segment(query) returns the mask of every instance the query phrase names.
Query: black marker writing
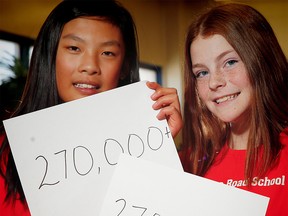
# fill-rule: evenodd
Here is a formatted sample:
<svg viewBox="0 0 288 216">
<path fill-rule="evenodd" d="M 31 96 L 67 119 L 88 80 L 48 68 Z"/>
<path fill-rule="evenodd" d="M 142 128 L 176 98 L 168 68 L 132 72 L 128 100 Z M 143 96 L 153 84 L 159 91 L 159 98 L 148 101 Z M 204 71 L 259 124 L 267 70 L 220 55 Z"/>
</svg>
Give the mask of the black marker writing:
<svg viewBox="0 0 288 216">
<path fill-rule="evenodd" d="M 68 179 L 70 174 L 72 173 L 68 173 L 69 168 L 73 168 L 74 172 L 80 176 L 85 176 L 92 172 L 94 167 L 97 174 L 100 175 L 101 173 L 101 166 L 95 166 L 93 154 L 88 148 L 82 145 L 79 145 L 71 149 L 65 149 L 58 151 L 54 153 L 54 157 L 49 157 L 49 163 L 46 156 L 40 155 L 36 157 L 36 161 L 41 158 L 45 161 L 44 173 L 40 185 L 38 189 L 40 189 L 44 186 L 52 186 L 57 184 L 64 179 Z M 134 133 L 128 134 L 127 141 L 123 143 L 121 143 L 115 139 L 111 138 L 106 139 L 103 144 L 103 155 L 105 160 L 109 165 L 113 166 L 117 164 L 119 153 L 127 153 L 132 156 L 139 158 L 143 156 L 147 152 L 152 151 L 156 151 L 160 150 L 163 145 L 164 141 L 164 137 L 170 138 L 169 135 L 170 131 L 166 126 L 164 133 L 158 127 L 152 126 L 146 130 L 147 136 L 141 137 Z M 60 158 L 62 163 L 59 165 L 64 167 L 63 176 L 60 172 L 59 176 L 55 175 L 52 177 L 57 179 L 52 183 L 48 183 L 47 180 L 48 179 L 47 175 L 55 172 L 55 168 L 49 166 L 50 163 L 55 164 L 55 160 L 58 158 Z M 58 156 L 62 156 L 63 154 L 63 158 Z M 85 160 L 81 159 L 85 158 Z"/>
</svg>

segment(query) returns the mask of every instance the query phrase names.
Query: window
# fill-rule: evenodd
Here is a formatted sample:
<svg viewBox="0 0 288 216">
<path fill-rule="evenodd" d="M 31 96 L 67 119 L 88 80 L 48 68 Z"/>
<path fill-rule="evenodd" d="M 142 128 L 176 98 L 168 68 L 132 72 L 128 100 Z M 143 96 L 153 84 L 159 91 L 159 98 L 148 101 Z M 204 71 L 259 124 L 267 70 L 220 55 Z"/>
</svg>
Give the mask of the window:
<svg viewBox="0 0 288 216">
<path fill-rule="evenodd" d="M 141 81 L 144 80 L 155 82 L 159 83 L 160 85 L 162 84 L 162 80 L 161 67 L 144 63 L 140 63 L 139 71 L 140 75 L 140 79 Z"/>
<path fill-rule="evenodd" d="M 0 39 L 0 85 L 4 82 L 8 80 L 12 77 L 14 77 L 14 73 L 9 68 L 10 64 L 12 66 L 14 66 L 13 56 L 14 57 L 19 58 L 20 56 L 20 47 L 18 43 L 13 42 Z"/>
<path fill-rule="evenodd" d="M 0 30 L 0 119 L 1 121 L 9 117 L 19 103 L 20 98 L 25 84 L 25 75 L 26 77 L 29 61 L 29 50 L 32 45 L 33 47 L 34 40 L 28 38 L 5 32 Z"/>
<path fill-rule="evenodd" d="M 19 59 L 21 64 L 24 68 L 28 68 L 29 62 L 29 51 L 33 45 L 34 41 L 34 40 L 26 37 L 20 36 L 6 32 L 0 30 L 0 85 L 5 81 L 10 78 L 14 76 L 14 73 L 10 70 L 9 69 L 9 65 L 13 66 L 14 63 L 13 58 L 15 58 Z"/>
</svg>

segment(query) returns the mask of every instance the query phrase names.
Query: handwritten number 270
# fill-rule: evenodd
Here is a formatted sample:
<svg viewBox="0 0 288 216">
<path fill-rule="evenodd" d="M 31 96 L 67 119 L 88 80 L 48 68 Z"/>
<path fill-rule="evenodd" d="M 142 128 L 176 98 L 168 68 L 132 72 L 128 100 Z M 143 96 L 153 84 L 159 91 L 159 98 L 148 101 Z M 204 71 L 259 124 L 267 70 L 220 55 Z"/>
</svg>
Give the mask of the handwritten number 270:
<svg viewBox="0 0 288 216">
<path fill-rule="evenodd" d="M 121 201 L 122 203 L 123 201 L 123 206 L 121 210 L 117 215 L 117 216 L 121 216 L 124 211 L 124 210 L 126 207 L 126 200 L 124 199 L 118 199 L 116 202 L 116 203 Z M 139 209 L 142 211 L 140 213 L 142 214 L 139 216 L 145 216 L 145 212 L 146 212 L 148 208 L 144 207 L 143 207 L 132 205 L 132 208 Z M 160 216 L 160 214 L 156 213 L 154 213 L 153 216 Z"/>
<path fill-rule="evenodd" d="M 86 147 L 82 146 L 78 146 L 73 149 L 73 162 L 75 171 L 80 175 L 83 176 L 87 175 L 92 169 L 94 164 L 94 161 L 91 153 Z M 77 168 L 76 161 L 76 151 L 82 150 L 81 149 L 85 151 L 90 157 L 91 161 L 91 163 L 87 170 L 85 171 L 79 172 L 81 171 Z M 45 171 L 42 180 L 38 189 L 40 189 L 44 186 L 50 186 L 58 184 L 61 181 L 56 181 L 52 183 L 47 183 L 46 176 L 47 178 L 48 169 L 48 165 L 49 165 L 48 161 L 44 156 L 40 155 L 34 160 L 37 160 L 41 158 L 44 160 L 45 164 Z M 54 155 L 57 155 L 61 153 L 64 154 L 64 178 L 67 179 L 67 150 L 64 150 L 54 153 Z"/>
</svg>

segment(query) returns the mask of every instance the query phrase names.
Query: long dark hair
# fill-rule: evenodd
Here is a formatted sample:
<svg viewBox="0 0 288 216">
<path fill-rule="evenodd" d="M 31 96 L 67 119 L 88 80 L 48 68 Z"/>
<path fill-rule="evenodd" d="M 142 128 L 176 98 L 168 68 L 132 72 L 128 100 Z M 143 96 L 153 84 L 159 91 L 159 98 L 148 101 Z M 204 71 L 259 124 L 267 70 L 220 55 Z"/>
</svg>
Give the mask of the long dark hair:
<svg viewBox="0 0 288 216">
<path fill-rule="evenodd" d="M 107 1 L 91 1 L 87 0 L 69 1 L 62 1 L 48 16 L 41 29 L 35 42 L 27 79 L 23 94 L 19 105 L 11 117 L 17 116 L 52 106 L 61 103 L 57 90 L 55 72 L 55 63 L 57 48 L 64 25 L 68 22 L 79 17 L 85 17 L 96 16 L 118 27 L 121 31 L 125 47 L 125 55 L 121 72 L 121 78 L 118 85 L 121 86 L 139 81 L 138 54 L 138 45 L 137 34 L 135 24 L 131 15 L 120 3 L 111 0 Z M 7 190 L 6 201 L 15 201 L 19 193 L 20 200 L 25 202 L 25 198 L 8 142 L 7 138 L 5 138 L 0 149 L 0 162 L 1 166 L 0 173 L 5 179 Z M 4 133 L 3 125 L 1 127 L 2 132 Z"/>
<path fill-rule="evenodd" d="M 267 21 L 258 11 L 247 5 L 230 3 L 218 6 L 211 9 L 200 16 L 192 23 L 188 30 L 185 47 L 185 102 L 184 107 L 183 150 L 186 154 L 183 160 L 184 170 L 203 176 L 212 164 L 218 151 L 224 146 L 225 142 L 228 138 L 230 129 L 229 123 L 224 123 L 214 116 L 201 102 L 197 95 L 196 80 L 193 74 L 192 69 L 193 59 L 191 59 L 190 51 L 191 45 L 197 36 L 208 37 L 215 34 L 219 34 L 223 36 L 239 55 L 246 67 L 250 82 L 254 91 L 251 108 L 251 127 L 247 149 L 246 164 L 245 175 L 248 181 L 254 174 L 261 176 L 276 164 L 279 151 L 281 150 L 281 145 L 279 141 L 279 134 L 288 124 L 288 66 L 286 58 L 271 27 Z"/>
</svg>

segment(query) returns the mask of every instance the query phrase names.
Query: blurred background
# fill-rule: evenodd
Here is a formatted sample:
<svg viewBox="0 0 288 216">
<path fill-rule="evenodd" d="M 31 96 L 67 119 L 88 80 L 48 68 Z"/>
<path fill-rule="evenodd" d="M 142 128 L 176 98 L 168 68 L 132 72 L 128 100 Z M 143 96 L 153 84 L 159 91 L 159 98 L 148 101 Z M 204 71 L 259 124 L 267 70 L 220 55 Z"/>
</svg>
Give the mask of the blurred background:
<svg viewBox="0 0 288 216">
<path fill-rule="evenodd" d="M 272 26 L 285 53 L 288 57 L 288 0 L 232 0 L 228 1 L 210 0 L 119 0 L 131 13 L 135 21 L 138 30 L 141 66 L 141 79 L 147 80 L 156 81 L 167 87 L 175 87 L 178 91 L 182 104 L 183 90 L 183 53 L 186 30 L 189 24 L 198 13 L 205 8 L 223 2 L 235 2 L 247 4 L 257 9 L 265 16 Z M 15 107 L 22 91 L 29 64 L 29 60 L 33 47 L 33 43 L 42 24 L 50 12 L 62 0 L 0 0 L 0 103 L 1 121 L 6 118 L 8 113 Z"/>
</svg>

